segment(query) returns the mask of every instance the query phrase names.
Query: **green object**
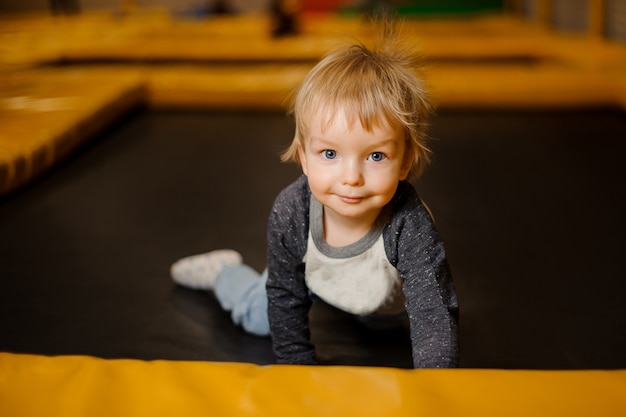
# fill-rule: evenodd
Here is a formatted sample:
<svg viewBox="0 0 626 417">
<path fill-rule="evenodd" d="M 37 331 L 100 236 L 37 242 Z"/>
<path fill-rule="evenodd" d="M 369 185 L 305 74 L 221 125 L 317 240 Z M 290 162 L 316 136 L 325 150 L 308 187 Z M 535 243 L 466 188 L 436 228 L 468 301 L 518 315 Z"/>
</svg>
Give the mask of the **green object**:
<svg viewBox="0 0 626 417">
<path fill-rule="evenodd" d="M 490 12 L 501 12 L 503 9 L 503 0 L 475 0 L 471 1 L 455 0 L 416 0 L 412 1 L 399 2 L 389 1 L 367 1 L 365 6 L 347 6 L 340 11 L 347 14 L 355 14 L 361 12 L 370 12 L 382 8 L 387 8 L 392 10 L 401 15 L 426 15 L 459 14 Z M 393 3 L 401 3 L 397 5 Z"/>
</svg>

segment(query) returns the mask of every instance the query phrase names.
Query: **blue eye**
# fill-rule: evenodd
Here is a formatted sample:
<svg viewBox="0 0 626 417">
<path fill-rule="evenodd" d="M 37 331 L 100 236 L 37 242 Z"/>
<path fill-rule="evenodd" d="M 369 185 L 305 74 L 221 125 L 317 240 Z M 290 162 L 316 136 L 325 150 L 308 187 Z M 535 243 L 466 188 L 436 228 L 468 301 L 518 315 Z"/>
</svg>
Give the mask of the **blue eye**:
<svg viewBox="0 0 626 417">
<path fill-rule="evenodd" d="M 324 158 L 329 159 L 334 159 L 336 156 L 336 151 L 332 150 L 324 150 L 322 153 Z"/>
<path fill-rule="evenodd" d="M 375 162 L 379 162 L 383 160 L 385 157 L 385 155 L 381 152 L 374 152 L 370 155 L 369 159 Z"/>
</svg>

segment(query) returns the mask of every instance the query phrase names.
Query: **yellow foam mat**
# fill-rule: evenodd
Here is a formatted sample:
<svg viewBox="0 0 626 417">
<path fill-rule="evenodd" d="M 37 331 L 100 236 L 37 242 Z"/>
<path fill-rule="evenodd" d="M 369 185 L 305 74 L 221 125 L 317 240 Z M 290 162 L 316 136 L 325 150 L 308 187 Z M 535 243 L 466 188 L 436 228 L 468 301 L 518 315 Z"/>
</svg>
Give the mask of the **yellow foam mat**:
<svg viewBox="0 0 626 417">
<path fill-rule="evenodd" d="M 270 366 L 236 363 L 118 360 L 107 360 L 81 356 L 50 357 L 7 353 L 0 353 L 0 416 L 38 417 L 107 416 L 296 416 L 300 417 L 313 416 L 481 416 L 568 416 L 624 416 L 626 412 L 626 370 L 612 371 L 526 371 L 465 369 L 443 370 L 409 370 L 340 366 L 320 367 L 276 365 Z"/>
<path fill-rule="evenodd" d="M 114 74 L 78 69 L 59 71 L 47 69 L 28 69 L 18 72 L 0 72 L 0 195 L 10 192 L 46 170 L 73 151 L 94 134 L 116 120 L 130 108 L 145 102 L 146 90 L 144 84 L 136 75 L 128 72 L 124 74 Z"/>
</svg>

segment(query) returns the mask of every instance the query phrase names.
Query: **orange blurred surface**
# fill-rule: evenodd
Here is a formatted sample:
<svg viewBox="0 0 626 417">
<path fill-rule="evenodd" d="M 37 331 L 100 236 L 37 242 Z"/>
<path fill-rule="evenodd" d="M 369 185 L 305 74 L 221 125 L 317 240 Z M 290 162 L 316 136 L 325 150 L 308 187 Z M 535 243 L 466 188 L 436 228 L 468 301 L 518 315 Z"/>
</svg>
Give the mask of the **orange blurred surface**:
<svg viewBox="0 0 626 417">
<path fill-rule="evenodd" d="M 275 416 L 279 415 L 316 416 L 464 416 L 529 416 L 570 417 L 595 415 L 604 417 L 623 416 L 626 409 L 626 371 L 517 371 L 469 369 L 437 370 L 415 370 L 338 366 L 319 367 L 286 365 L 263 366 L 239 363 L 113 360 L 74 356 L 49 357 L 0 353 L 0 415 L 7 416 L 156 416 Z"/>
</svg>

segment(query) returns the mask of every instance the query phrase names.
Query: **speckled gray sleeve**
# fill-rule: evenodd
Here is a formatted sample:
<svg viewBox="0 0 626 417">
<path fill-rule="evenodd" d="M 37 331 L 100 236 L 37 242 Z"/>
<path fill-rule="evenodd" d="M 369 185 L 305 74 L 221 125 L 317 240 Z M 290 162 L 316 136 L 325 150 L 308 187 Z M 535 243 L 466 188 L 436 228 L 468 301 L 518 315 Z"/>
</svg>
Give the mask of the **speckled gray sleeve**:
<svg viewBox="0 0 626 417">
<path fill-rule="evenodd" d="M 303 260 L 306 250 L 309 222 L 309 211 L 310 193 L 306 177 L 302 176 L 281 192 L 275 201 L 268 223 L 268 279 L 267 284 L 268 306 L 268 315 L 273 346 L 278 363 L 301 364 L 316 364 L 315 351 L 310 339 L 308 317 L 311 301 L 304 277 L 304 265 Z"/>
<path fill-rule="evenodd" d="M 403 281 L 403 289 L 406 299 L 406 309 L 409 317 L 414 367 L 419 368 L 452 367 L 458 366 L 458 304 L 444 248 L 429 213 L 420 200 L 412 186 L 402 182 L 392 202 L 394 215 L 384 231 L 385 247 L 389 261 L 397 268 Z"/>
</svg>

